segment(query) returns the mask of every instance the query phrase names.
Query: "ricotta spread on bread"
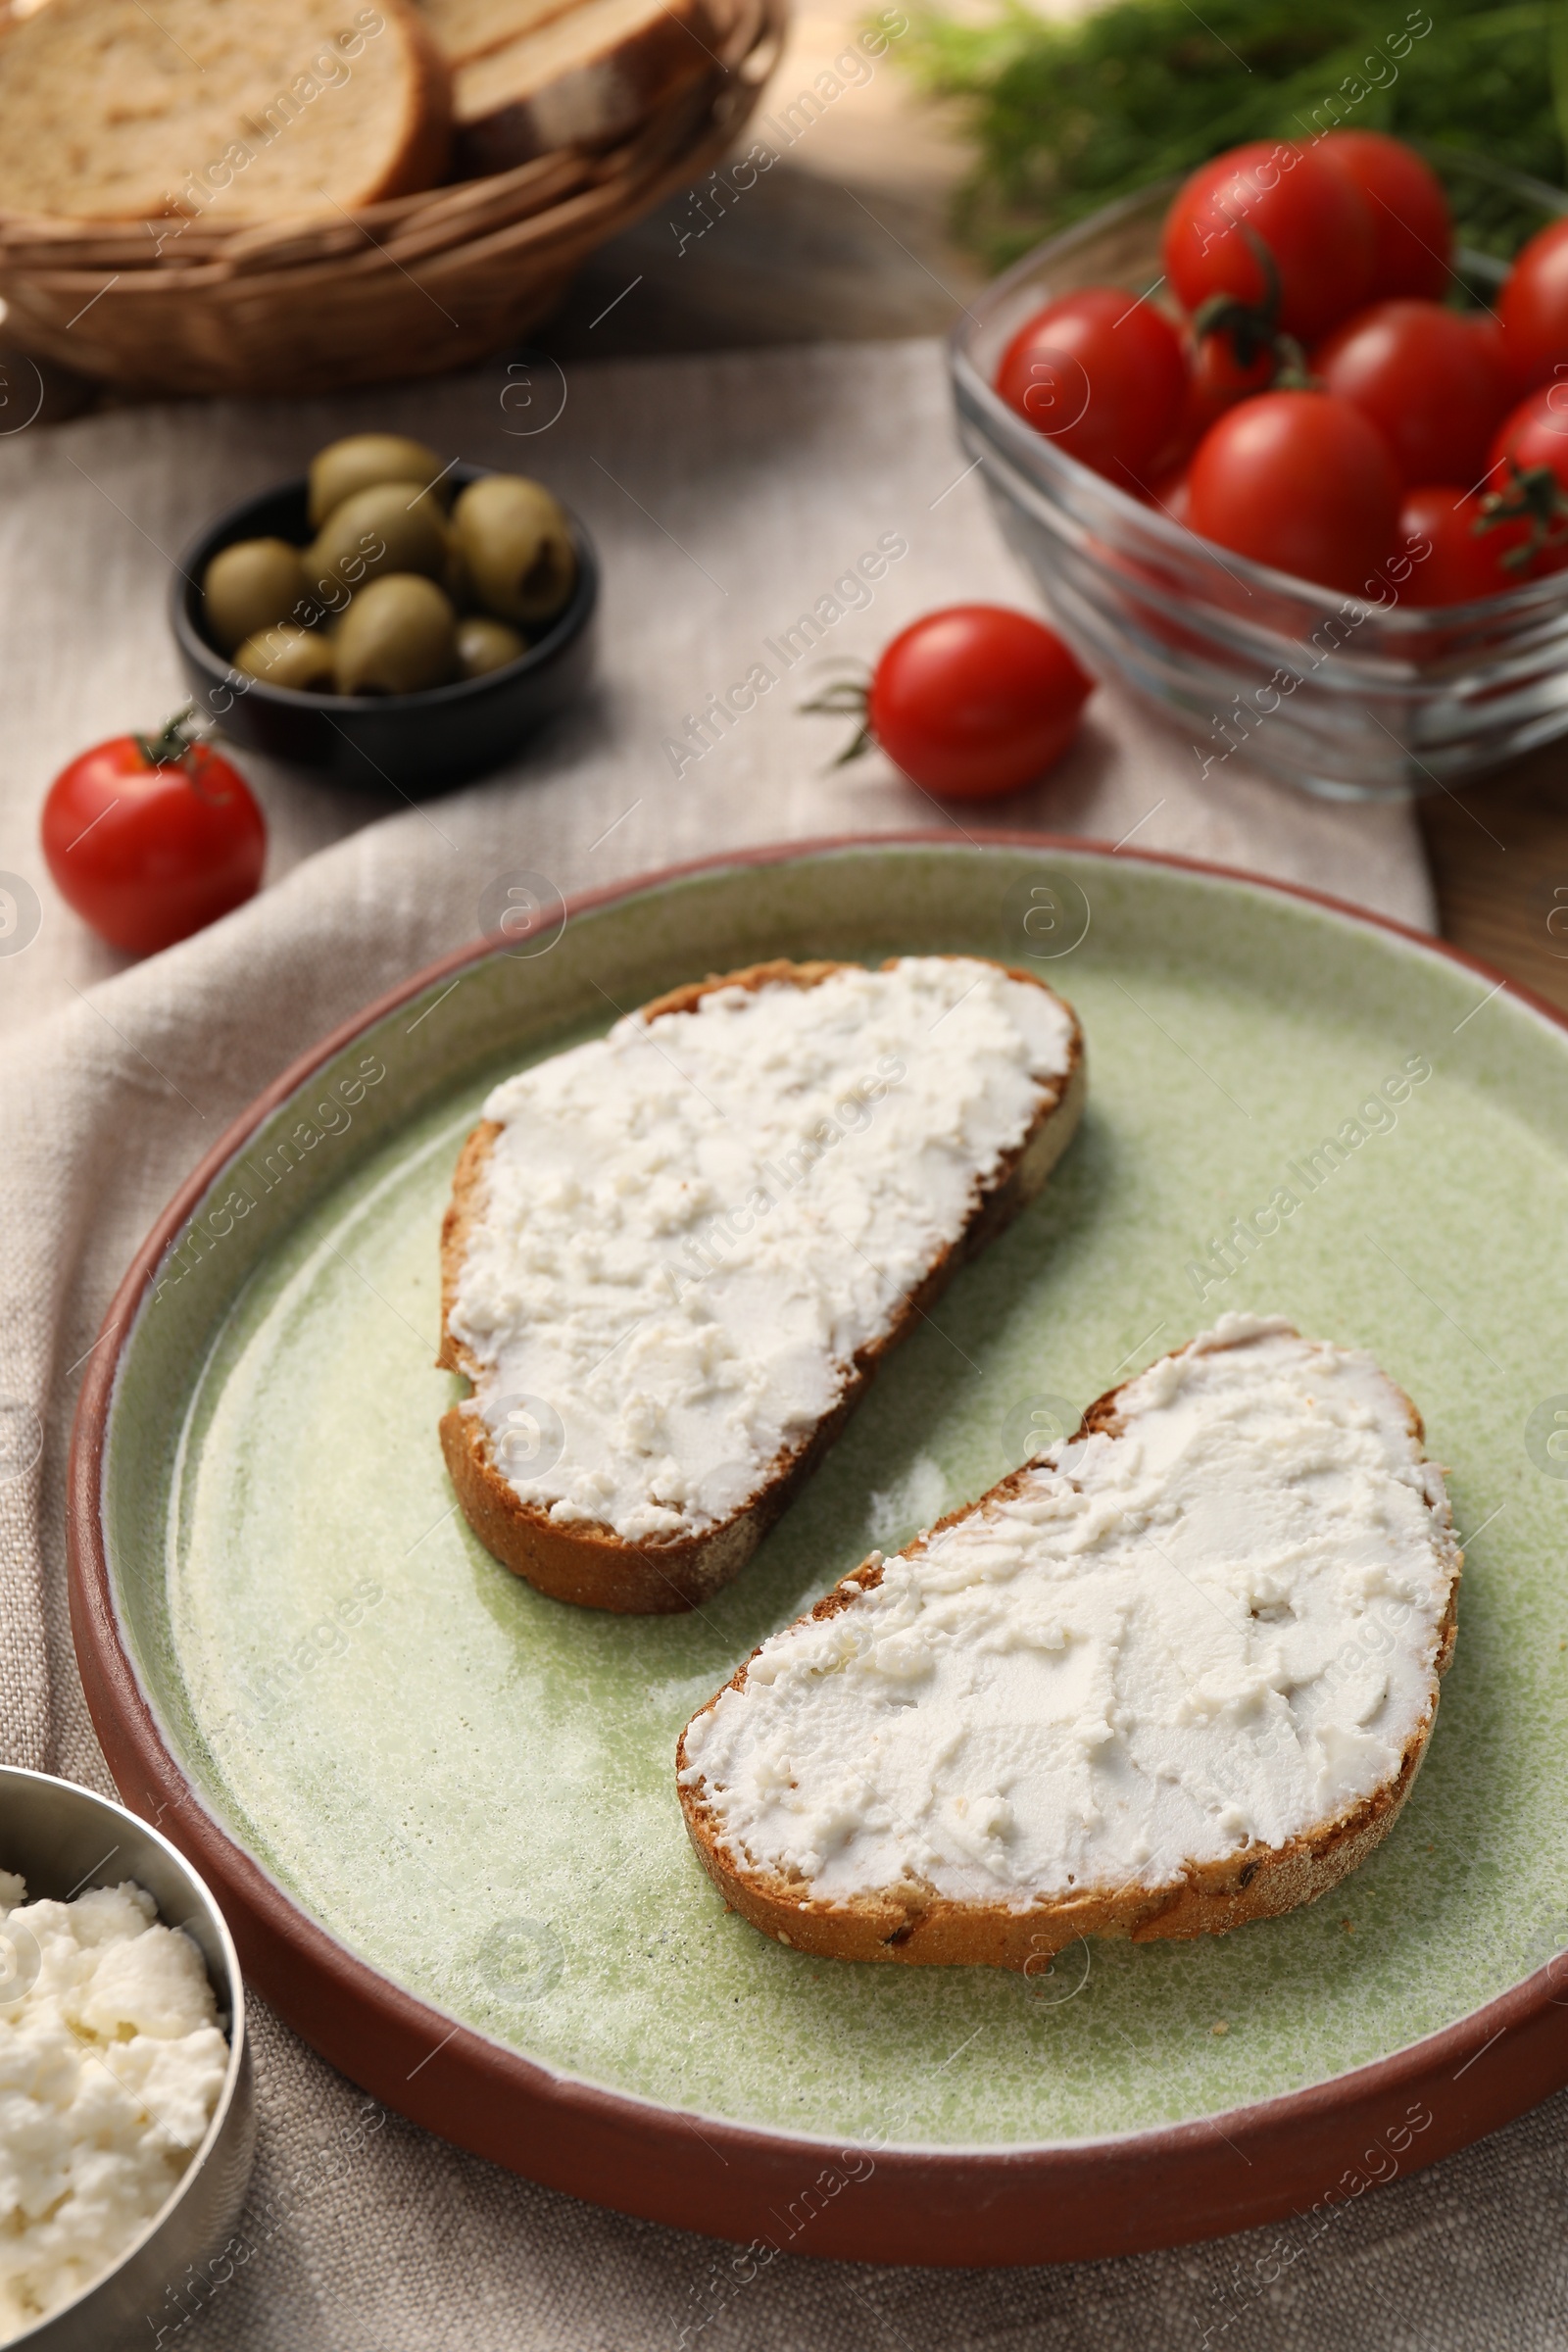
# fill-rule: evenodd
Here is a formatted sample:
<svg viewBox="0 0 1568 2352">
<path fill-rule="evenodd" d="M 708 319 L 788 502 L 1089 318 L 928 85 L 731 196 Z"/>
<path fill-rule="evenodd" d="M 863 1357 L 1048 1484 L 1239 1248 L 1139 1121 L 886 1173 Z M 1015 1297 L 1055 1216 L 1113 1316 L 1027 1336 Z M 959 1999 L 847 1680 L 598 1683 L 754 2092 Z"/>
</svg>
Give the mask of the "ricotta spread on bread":
<svg viewBox="0 0 1568 2352">
<path fill-rule="evenodd" d="M 1424 1459 L 1414 1408 L 1366 1353 L 1300 1337 L 1286 1321 L 1233 1315 L 1103 1399 L 1085 1427 L 893 1558 L 873 1560 L 809 1616 L 770 1639 L 685 1731 L 679 1779 L 699 1850 L 732 1901 L 751 1884 L 832 1907 L 900 1889 L 1007 1910 L 1163 1887 L 1198 1870 L 1316 1838 L 1408 1778 L 1430 1729 L 1451 1635 L 1451 1595 L 1460 1564 L 1440 1469 Z"/>
<path fill-rule="evenodd" d="M 808 987 L 784 981 L 706 992 L 689 1010 L 629 1014 L 603 1037 L 542 1062 L 498 1086 L 483 1108 L 498 1128 L 447 1319 L 470 1365 L 494 1461 L 518 1497 L 559 1527 L 601 1526 L 630 1544 L 698 1534 L 722 1522 L 766 1482 L 779 1458 L 835 1408 L 860 1351 L 887 1332 L 906 1297 L 962 1237 L 986 1185 L 1062 1089 L 1078 1049 L 1072 1013 L 1049 989 L 982 959 L 910 956 L 877 971 L 845 965 Z"/>
<path fill-rule="evenodd" d="M 132 1883 L 89 1890 L 69 1901 L 26 1901 L 24 1881 L 0 1870 L 0 2342 L 28 2329 L 116 2263 L 169 2198 L 204 2138 L 225 2079 L 229 2052 L 200 1951 L 184 1931 L 158 1924 L 154 1897 Z"/>
</svg>

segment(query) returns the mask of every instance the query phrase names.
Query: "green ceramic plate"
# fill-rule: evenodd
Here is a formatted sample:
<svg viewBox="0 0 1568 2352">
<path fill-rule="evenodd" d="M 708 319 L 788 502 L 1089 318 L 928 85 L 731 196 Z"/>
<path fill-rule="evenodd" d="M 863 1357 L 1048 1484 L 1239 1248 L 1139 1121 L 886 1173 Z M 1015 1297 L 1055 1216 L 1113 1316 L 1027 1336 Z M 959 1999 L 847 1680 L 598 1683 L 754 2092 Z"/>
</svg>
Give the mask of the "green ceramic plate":
<svg viewBox="0 0 1568 2352">
<path fill-rule="evenodd" d="M 301 1912 L 383 1979 L 553 2072 L 702 2117 L 843 2141 L 1006 2150 L 1186 2124 L 1341 2079 L 1472 2016 L 1568 1941 L 1568 1033 L 1447 956 L 1301 897 L 1123 855 L 922 843 L 850 847 L 675 876 L 552 925 L 375 1020 L 253 1132 L 164 1266 L 122 1351 L 103 1451 L 102 1525 L 118 1630 L 164 1743 L 204 1809 Z M 1190 1944 L 1078 1946 L 1048 1978 L 815 1962 L 769 1943 L 725 1910 L 690 1852 L 671 1775 L 676 1732 L 744 1656 L 860 1559 L 990 1486 L 1060 1418 L 1233 1307 L 1286 1312 L 1305 1331 L 1370 1349 L 1422 1409 L 1467 1551 L 1456 1654 L 1424 1771 L 1396 1830 L 1366 1866 L 1314 1909 Z M 671 983 L 768 955 L 864 956 L 940 949 L 1031 961 L 1077 1005 L 1088 1039 L 1092 1095 L 1081 1132 L 1044 1194 L 890 1363 L 824 1467 L 735 1586 L 687 1618 L 616 1619 L 545 1600 L 492 1560 L 457 1513 L 435 1429 L 460 1385 L 437 1371 L 437 1233 L 457 1151 L 497 1076 L 578 1040 Z M 1215 1248 L 1283 1188 L 1300 1202 L 1270 1239 Z M 1398 1112 L 1362 1108 L 1398 1072 L 1414 1081 Z"/>
</svg>

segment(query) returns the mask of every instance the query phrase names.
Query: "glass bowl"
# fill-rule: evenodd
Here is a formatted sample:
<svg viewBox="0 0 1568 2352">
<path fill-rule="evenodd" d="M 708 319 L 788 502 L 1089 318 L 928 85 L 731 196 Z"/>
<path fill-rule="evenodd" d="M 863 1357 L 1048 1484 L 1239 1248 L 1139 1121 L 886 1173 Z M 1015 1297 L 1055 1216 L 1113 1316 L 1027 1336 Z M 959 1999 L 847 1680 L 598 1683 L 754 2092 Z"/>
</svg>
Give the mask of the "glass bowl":
<svg viewBox="0 0 1568 2352">
<path fill-rule="evenodd" d="M 1002 355 L 1018 326 L 1053 298 L 1088 285 L 1108 283 L 1158 299 L 1160 222 L 1178 180 L 1163 181 L 1104 209 L 1038 247 L 980 295 L 951 335 L 950 356 L 961 441 L 978 466 L 1009 545 L 1037 579 L 1064 634 L 1098 675 L 1118 677 L 1144 701 L 1162 708 L 1190 737 L 1200 776 L 1237 755 L 1316 795 L 1347 799 L 1400 799 L 1471 778 L 1568 730 L 1568 570 L 1475 604 L 1420 610 L 1418 564 L 1396 580 L 1397 562 L 1357 598 L 1319 588 L 1207 543 L 1070 457 L 1007 407 L 991 387 Z M 1455 151 L 1427 151 L 1470 218 L 1494 195 L 1529 231 L 1568 212 L 1568 195 Z M 1507 270 L 1503 258 L 1462 248 L 1455 272 L 1474 298 L 1487 301 Z"/>
</svg>

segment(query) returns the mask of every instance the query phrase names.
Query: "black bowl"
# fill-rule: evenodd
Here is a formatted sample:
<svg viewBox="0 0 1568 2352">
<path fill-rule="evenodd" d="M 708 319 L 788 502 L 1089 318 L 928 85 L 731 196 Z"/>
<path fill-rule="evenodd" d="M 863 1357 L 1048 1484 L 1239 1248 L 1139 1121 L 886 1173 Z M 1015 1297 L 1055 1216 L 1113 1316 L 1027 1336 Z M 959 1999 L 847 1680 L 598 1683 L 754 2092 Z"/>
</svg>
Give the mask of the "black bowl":
<svg viewBox="0 0 1568 2352">
<path fill-rule="evenodd" d="M 211 525 L 185 552 L 171 582 L 171 623 L 193 699 L 229 741 L 271 757 L 328 770 L 333 781 L 364 787 L 386 786 L 405 796 L 445 789 L 503 764 L 530 733 L 581 692 L 591 670 L 600 573 L 592 542 L 578 518 L 567 514 L 577 555 L 577 579 L 569 605 L 520 660 L 479 678 L 394 697 L 322 696 L 282 688 L 240 673 L 209 640 L 203 628 L 201 584 L 207 565 L 220 549 L 242 539 L 275 536 L 303 546 L 313 537 L 307 518 L 307 483 L 303 476 L 242 503 Z M 460 464 L 447 478 L 460 488 L 491 469 Z"/>
</svg>

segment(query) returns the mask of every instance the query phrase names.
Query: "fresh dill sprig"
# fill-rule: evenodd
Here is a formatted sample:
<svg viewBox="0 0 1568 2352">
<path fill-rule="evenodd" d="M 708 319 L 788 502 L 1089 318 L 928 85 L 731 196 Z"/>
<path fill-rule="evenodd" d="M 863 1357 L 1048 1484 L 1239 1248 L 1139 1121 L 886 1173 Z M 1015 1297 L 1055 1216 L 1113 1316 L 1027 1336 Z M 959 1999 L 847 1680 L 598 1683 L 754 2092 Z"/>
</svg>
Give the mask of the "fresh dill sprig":
<svg viewBox="0 0 1568 2352">
<path fill-rule="evenodd" d="M 999 267 L 1046 234 L 1160 176 L 1188 171 L 1219 151 L 1251 138 L 1308 138 L 1338 122 L 1460 149 L 1549 184 L 1562 184 L 1568 153 L 1568 0 L 1434 0 L 1430 10 L 1399 0 L 1204 0 L 1200 16 L 1181 0 L 1117 0 L 1070 24 L 1044 22 L 1018 0 L 1002 0 L 1002 13 L 985 26 L 953 22 L 933 8 L 918 16 L 901 53 L 931 92 L 969 100 L 979 161 L 957 203 L 958 233 Z M 1545 217 L 1526 198 L 1467 175 L 1450 186 L 1462 242 L 1506 257 Z"/>
</svg>

